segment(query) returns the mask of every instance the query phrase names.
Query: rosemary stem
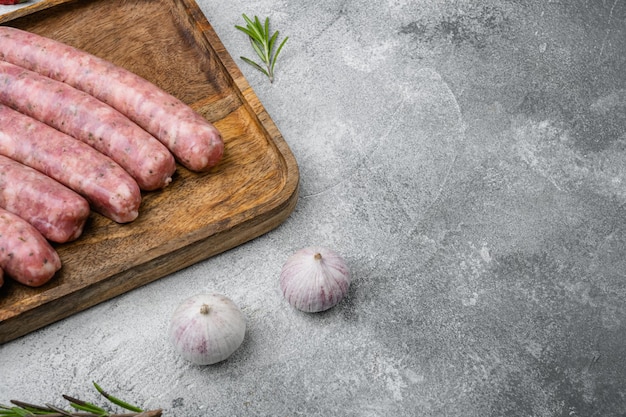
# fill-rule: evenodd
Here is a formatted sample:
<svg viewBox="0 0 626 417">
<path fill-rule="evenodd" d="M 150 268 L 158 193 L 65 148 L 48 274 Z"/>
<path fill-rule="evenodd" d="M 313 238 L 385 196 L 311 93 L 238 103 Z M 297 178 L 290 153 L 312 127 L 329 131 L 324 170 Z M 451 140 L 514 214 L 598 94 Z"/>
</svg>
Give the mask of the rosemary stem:
<svg viewBox="0 0 626 417">
<path fill-rule="evenodd" d="M 133 413 L 111 414 L 107 417 L 158 417 L 162 416 L 162 409 L 158 409 L 154 410 L 145 411 L 140 413 Z M 82 412 L 67 413 L 53 412 L 51 411 L 50 413 L 42 414 L 40 415 L 47 417 L 65 417 L 69 416 L 74 417 L 99 417 L 97 414 Z"/>
<path fill-rule="evenodd" d="M 94 385 L 99 393 L 112 403 L 121 407 L 129 411 L 129 412 L 118 414 L 111 414 L 105 409 L 88 402 L 77 399 L 63 394 L 64 399 L 70 402 L 70 405 L 77 411 L 68 411 L 50 404 L 40 405 L 14 400 L 9 401 L 16 407 L 0 404 L 0 416 L 13 417 L 41 416 L 54 417 L 162 417 L 162 409 L 149 410 L 144 411 L 140 408 L 130 404 L 105 392 L 99 385 L 94 382 Z"/>
</svg>

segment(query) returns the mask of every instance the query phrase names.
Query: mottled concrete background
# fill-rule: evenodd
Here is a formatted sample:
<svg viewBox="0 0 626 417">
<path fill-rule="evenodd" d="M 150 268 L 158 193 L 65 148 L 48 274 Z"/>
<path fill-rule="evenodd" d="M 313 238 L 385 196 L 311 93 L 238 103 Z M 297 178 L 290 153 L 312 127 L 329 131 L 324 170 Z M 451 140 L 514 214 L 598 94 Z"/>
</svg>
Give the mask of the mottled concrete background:
<svg viewBox="0 0 626 417">
<path fill-rule="evenodd" d="M 200 5 L 284 135 L 301 169 L 301 196 L 295 212 L 282 226 L 254 241 L 0 347 L 0 403 L 13 398 L 59 404 L 61 393 L 99 402 L 89 384 L 94 379 L 111 392 L 151 408 L 163 407 L 167 416 L 600 416 L 626 416 L 626 2 L 622 0 L 399 0 L 243 1 L 199 1 Z M 195 367 L 178 358 L 165 339 L 170 313 L 183 298 L 209 289 L 222 292 L 241 305 L 249 326 L 244 344 L 228 361 L 213 367 Z M 327 245 L 343 254 L 351 266 L 354 281 L 347 299 L 326 314 L 310 315 L 296 312 L 280 297 L 277 274 L 291 252 L 311 244 Z M 273 28 L 290 37 L 277 66 L 274 85 L 237 58 L 253 54 L 246 38 L 233 27 L 242 23 L 241 13 L 271 17 Z"/>
</svg>

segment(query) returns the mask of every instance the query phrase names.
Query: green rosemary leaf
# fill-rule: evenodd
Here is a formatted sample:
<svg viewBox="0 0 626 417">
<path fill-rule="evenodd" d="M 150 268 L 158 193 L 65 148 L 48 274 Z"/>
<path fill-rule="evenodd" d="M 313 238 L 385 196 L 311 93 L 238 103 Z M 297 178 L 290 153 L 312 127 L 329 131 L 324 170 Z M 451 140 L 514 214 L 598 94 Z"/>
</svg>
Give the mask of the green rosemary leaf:
<svg viewBox="0 0 626 417">
<path fill-rule="evenodd" d="M 244 57 L 239 57 L 243 60 L 254 67 L 255 68 L 263 73 L 267 76 L 269 76 L 266 70 L 260 66 L 260 65 L 253 61 L 248 58 Z"/>
<path fill-rule="evenodd" d="M 269 17 L 266 17 L 264 27 L 264 39 L 270 39 L 269 22 Z M 268 49 L 270 49 L 269 47 Z"/>
<path fill-rule="evenodd" d="M 12 416 L 19 417 L 30 417 L 34 415 L 29 412 L 18 407 L 11 407 L 5 410 L 8 412 L 4 415 L 14 417 Z"/>
<path fill-rule="evenodd" d="M 63 395 L 63 398 L 69 401 L 70 405 L 77 410 L 105 416 L 109 414 L 106 410 L 91 403 L 84 401 L 65 395 Z"/>
<path fill-rule="evenodd" d="M 253 40 L 251 40 L 251 45 L 259 58 L 260 58 L 262 62 L 266 62 L 265 57 L 265 55 L 261 48 L 263 47 L 263 44 L 259 45 L 259 43 Z"/>
<path fill-rule="evenodd" d="M 245 14 L 242 15 L 248 27 L 252 27 L 254 26 L 254 22 Z"/>
<path fill-rule="evenodd" d="M 272 51 L 274 47 L 275 43 L 276 40 L 279 33 L 276 31 L 269 39 L 269 41 L 267 47 L 268 51 Z"/>
<path fill-rule="evenodd" d="M 15 407 L 4 406 L 6 405 L 0 405 L 0 416 L 5 417 L 9 417 L 20 416 L 12 409 Z"/>
<path fill-rule="evenodd" d="M 249 37 L 254 39 L 255 35 L 254 32 L 250 31 L 248 28 L 237 25 L 236 24 L 235 28 L 243 32 L 249 36 Z"/>
<path fill-rule="evenodd" d="M 250 20 L 245 14 L 243 16 L 247 23 L 247 28 L 253 33 L 253 37 L 261 42 L 263 38 L 263 34 L 261 30 L 259 30 L 259 26 L 257 25 L 258 19 L 259 18 L 255 16 L 255 21 Z"/>
<path fill-rule="evenodd" d="M 7 405 L 0 404 L 0 416 L 5 417 L 12 417 L 21 415 L 15 413 L 17 412 L 13 409 L 18 407 L 7 406 Z"/>
<path fill-rule="evenodd" d="M 104 410 L 97 410 L 91 407 L 82 405 L 76 403 L 70 402 L 70 406 L 76 409 L 76 410 L 83 411 L 94 414 L 99 415 L 106 416 L 108 413 Z"/>
<path fill-rule="evenodd" d="M 255 16 L 254 25 L 257 31 L 264 37 L 264 33 L 263 26 L 261 23 L 260 18 L 259 20 L 258 16 Z"/>
<path fill-rule="evenodd" d="M 136 406 L 130 404 L 109 394 L 102 389 L 96 382 L 92 382 L 97 391 L 108 400 L 113 403 L 127 410 L 139 413 L 145 411 Z"/>
<path fill-rule="evenodd" d="M 253 23 L 246 14 L 242 14 L 242 15 L 244 19 L 248 25 L 253 25 Z"/>
<path fill-rule="evenodd" d="M 273 72 L 276 61 L 276 59 L 278 56 L 284 45 L 288 39 L 288 37 L 286 37 L 281 43 L 276 51 L 274 55 L 274 58 L 271 65 L 271 71 Z"/>
</svg>

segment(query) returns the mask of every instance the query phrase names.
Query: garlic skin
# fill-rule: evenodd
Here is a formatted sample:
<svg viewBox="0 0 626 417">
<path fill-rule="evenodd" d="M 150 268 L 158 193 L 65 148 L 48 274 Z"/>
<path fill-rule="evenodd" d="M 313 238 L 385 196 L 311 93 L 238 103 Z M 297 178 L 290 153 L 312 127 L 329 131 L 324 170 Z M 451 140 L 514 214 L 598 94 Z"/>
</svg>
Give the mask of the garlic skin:
<svg viewBox="0 0 626 417">
<path fill-rule="evenodd" d="M 323 247 L 307 247 L 296 252 L 287 259 L 281 271 L 280 278 L 280 287 L 283 295 L 291 305 L 302 311 L 311 313 L 324 311 L 334 306 L 347 294 L 351 279 L 348 267 L 344 259 L 334 251 Z"/>
<path fill-rule="evenodd" d="M 240 346 L 244 339 L 246 328 L 244 315 L 235 303 L 227 297 L 220 294 L 212 293 L 208 294 L 197 294 L 183 301 L 174 312 L 171 319 L 168 336 L 176 351 L 185 359 L 197 365 L 209 365 L 225 360 Z"/>
</svg>

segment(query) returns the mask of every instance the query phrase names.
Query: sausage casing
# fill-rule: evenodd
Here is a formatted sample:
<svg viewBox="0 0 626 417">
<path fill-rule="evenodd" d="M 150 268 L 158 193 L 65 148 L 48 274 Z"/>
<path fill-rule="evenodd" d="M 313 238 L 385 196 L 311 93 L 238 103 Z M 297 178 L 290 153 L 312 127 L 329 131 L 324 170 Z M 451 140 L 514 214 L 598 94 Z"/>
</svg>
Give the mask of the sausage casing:
<svg viewBox="0 0 626 417">
<path fill-rule="evenodd" d="M 61 267 L 61 262 L 57 253 L 44 237 L 31 225 L 27 221 L 12 213 L 0 208 L 0 268 L 10 277 L 23 284 L 34 287 L 41 286 L 50 280 Z"/>
<path fill-rule="evenodd" d="M 78 194 L 57 181 L 38 171 L 4 156 L 0 155 L 0 207 L 17 215 L 30 223 L 47 239 L 59 243 L 64 243 L 76 239 L 81 235 L 90 212 L 89 202 Z"/>
<path fill-rule="evenodd" d="M 47 125 L 8 107 L 0 103 L 0 154 L 15 160 L 41 172 L 56 180 L 84 197 L 95 211 L 119 223 L 125 223 L 135 220 L 138 215 L 141 201 L 141 192 L 135 180 L 122 168 L 110 158 L 91 147 Z"/>
<path fill-rule="evenodd" d="M 173 156 L 164 145 L 147 132 L 118 111 L 90 95 L 69 85 L 7 62 L 0 61 L 0 102 L 53 127 L 89 145 L 108 156 L 130 173 L 142 190 L 155 190 L 168 185 L 176 168 Z"/>
<path fill-rule="evenodd" d="M 224 144 L 220 133 L 217 128 L 180 100 L 143 78 L 115 64 L 61 42 L 29 32 L 6 26 L 0 26 L 0 59 L 64 82 L 90 94 L 118 110 L 161 141 L 174 155 L 181 164 L 194 171 L 204 171 L 219 163 L 224 151 Z"/>
</svg>

